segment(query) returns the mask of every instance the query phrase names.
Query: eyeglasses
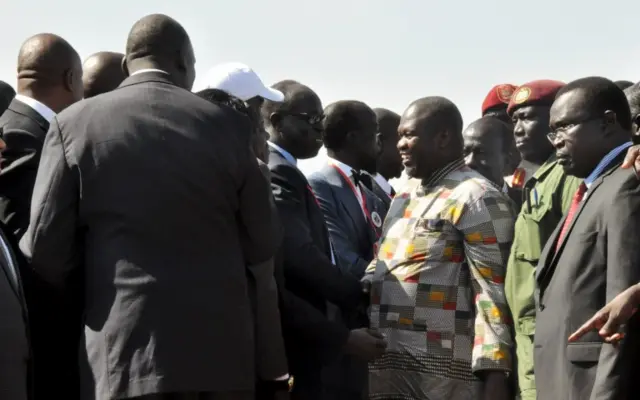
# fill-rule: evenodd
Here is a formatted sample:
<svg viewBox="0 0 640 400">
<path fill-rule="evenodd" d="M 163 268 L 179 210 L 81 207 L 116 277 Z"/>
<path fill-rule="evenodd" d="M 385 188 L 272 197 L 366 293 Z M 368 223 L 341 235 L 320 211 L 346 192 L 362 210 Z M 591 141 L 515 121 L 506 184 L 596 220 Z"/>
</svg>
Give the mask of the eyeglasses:
<svg viewBox="0 0 640 400">
<path fill-rule="evenodd" d="M 558 127 L 547 133 L 547 137 L 553 144 L 557 140 L 561 138 L 566 139 L 567 132 L 581 124 L 601 119 L 599 116 L 594 118 L 589 118 L 579 122 L 573 123 Z"/>
<path fill-rule="evenodd" d="M 325 117 L 323 114 L 316 115 L 312 115 L 307 113 L 287 113 L 287 115 L 293 116 L 304 120 L 311 125 L 317 125 L 323 122 L 323 121 Z"/>
</svg>

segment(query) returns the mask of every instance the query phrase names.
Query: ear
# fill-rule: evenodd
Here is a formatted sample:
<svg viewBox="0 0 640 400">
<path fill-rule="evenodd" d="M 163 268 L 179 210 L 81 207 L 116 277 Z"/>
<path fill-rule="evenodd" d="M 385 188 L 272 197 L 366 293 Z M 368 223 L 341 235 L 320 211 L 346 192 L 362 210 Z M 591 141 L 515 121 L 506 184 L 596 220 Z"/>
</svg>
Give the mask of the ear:
<svg viewBox="0 0 640 400">
<path fill-rule="evenodd" d="M 632 121 L 635 125 L 636 129 L 636 131 L 632 133 L 635 135 L 639 132 L 640 132 L 640 114 L 637 114 L 632 117 Z"/>
<path fill-rule="evenodd" d="M 452 136 L 450 132 L 447 130 L 442 130 L 436 137 L 436 144 L 438 148 L 444 149 L 448 148 L 452 140 Z"/>
<path fill-rule="evenodd" d="M 606 110 L 603 117 L 604 123 L 604 127 L 605 133 L 608 133 L 610 129 L 612 129 L 617 123 L 617 116 L 614 111 L 608 110 Z"/>
<path fill-rule="evenodd" d="M 74 74 L 73 69 L 66 69 L 64 73 L 63 83 L 66 90 L 73 93 L 74 87 L 73 83 L 75 78 Z"/>
<path fill-rule="evenodd" d="M 282 115 L 276 112 L 274 112 L 269 115 L 269 120 L 272 126 L 273 126 L 277 131 L 282 121 Z"/>
<path fill-rule="evenodd" d="M 127 77 L 129 76 L 129 72 L 127 64 L 126 56 L 122 58 L 121 64 L 121 68 L 123 72 L 125 77 Z"/>
</svg>

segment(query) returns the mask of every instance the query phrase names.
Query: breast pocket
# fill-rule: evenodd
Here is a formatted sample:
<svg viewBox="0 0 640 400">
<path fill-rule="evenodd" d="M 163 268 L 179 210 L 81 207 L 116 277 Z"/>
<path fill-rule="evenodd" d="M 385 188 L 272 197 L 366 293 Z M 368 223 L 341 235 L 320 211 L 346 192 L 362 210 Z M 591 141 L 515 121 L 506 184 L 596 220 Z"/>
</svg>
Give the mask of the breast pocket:
<svg viewBox="0 0 640 400">
<path fill-rule="evenodd" d="M 526 261 L 535 265 L 538 261 L 542 250 L 547 240 L 551 235 L 560 219 L 553 207 L 553 196 L 540 197 L 537 204 L 531 198 L 531 209 L 527 202 L 523 205 L 521 214 L 517 221 L 515 229 L 518 235 L 517 242 L 517 248 L 514 248 L 516 259 Z"/>
</svg>

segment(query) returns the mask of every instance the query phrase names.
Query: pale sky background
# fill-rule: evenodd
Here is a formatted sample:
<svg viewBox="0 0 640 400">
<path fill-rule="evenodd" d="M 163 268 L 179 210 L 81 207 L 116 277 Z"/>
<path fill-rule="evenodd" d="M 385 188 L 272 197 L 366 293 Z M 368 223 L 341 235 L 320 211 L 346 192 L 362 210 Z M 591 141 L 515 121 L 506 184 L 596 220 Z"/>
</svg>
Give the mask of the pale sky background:
<svg viewBox="0 0 640 400">
<path fill-rule="evenodd" d="M 589 75 L 600 75 L 616 80 L 640 80 L 640 47 L 638 40 L 640 1 L 624 0 L 542 0 L 522 2 L 502 0 L 385 0 L 230 0 L 226 1 L 170 0 L 116 0 L 97 2 L 34 0 L 27 2 L 3 0 L 0 9 L 5 33 L 0 51 L 0 78 L 15 86 L 16 57 L 20 46 L 27 37 L 40 32 L 51 32 L 66 38 L 84 58 L 96 51 L 123 51 L 129 29 L 138 18 L 151 13 L 164 13 L 177 19 L 190 34 L 196 52 L 198 77 L 203 77 L 208 68 L 220 62 L 237 61 L 251 65 L 268 85 L 282 79 L 295 79 L 309 86 L 317 92 L 325 105 L 341 99 L 359 99 L 374 107 L 385 107 L 401 113 L 412 100 L 429 95 L 440 95 L 450 98 L 460 107 L 466 125 L 479 117 L 482 100 L 492 86 L 499 83 L 520 84 L 530 80 L 547 78 L 567 81 Z M 308 173 L 324 161 L 318 160 L 301 162 L 302 169 Z"/>
</svg>

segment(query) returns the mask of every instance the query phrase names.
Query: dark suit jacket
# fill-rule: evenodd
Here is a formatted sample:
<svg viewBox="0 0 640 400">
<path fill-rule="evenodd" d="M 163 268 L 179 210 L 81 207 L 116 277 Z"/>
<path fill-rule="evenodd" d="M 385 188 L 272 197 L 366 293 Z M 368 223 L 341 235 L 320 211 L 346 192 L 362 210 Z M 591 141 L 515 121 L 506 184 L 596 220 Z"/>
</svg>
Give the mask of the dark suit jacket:
<svg viewBox="0 0 640 400">
<path fill-rule="evenodd" d="M 0 398 L 26 400 L 26 396 L 30 389 L 30 348 L 29 343 L 28 316 L 22 283 L 19 270 L 24 261 L 13 236 L 1 222 L 0 225 L 0 284 L 0 314 L 3 320 L 0 324 Z"/>
<path fill-rule="evenodd" d="M 10 231 L 20 238 L 25 231 L 29 223 L 29 213 L 32 193 L 44 140 L 49 124 L 36 110 L 14 98 L 9 106 L 0 118 L 0 128 L 3 132 L 3 139 L 7 146 L 2 156 L 4 160 L 0 177 L 0 220 L 5 223 Z"/>
<path fill-rule="evenodd" d="M 52 393 L 72 399 L 77 395 L 78 379 L 77 363 L 73 353 L 77 345 L 78 329 L 67 331 L 67 329 L 77 315 L 73 303 L 75 298 L 66 298 L 36 275 L 25 263 L 20 263 L 20 271 L 24 286 L 25 297 L 30 314 L 29 320 L 33 353 L 34 393 L 35 399 L 48 398 Z M 14 98 L 9 107 L 0 118 L 0 124 L 7 147 L 2 156 L 4 160 L 0 178 L 0 221 L 6 223 L 7 228 L 5 232 L 18 239 L 22 236 L 28 227 L 32 194 L 45 136 L 50 125 L 36 110 Z M 52 332 L 50 326 L 61 327 Z"/>
<path fill-rule="evenodd" d="M 269 188 L 246 141 L 233 139 L 252 128 L 247 118 L 229 108 L 216 106 L 173 84 L 166 74 L 149 72 L 129 77 L 116 90 L 75 104 L 60 114 L 47 135 L 33 195 L 31 224 L 20 245 L 31 260 L 33 269 L 51 284 L 63 289 L 72 270 L 84 270 L 86 352 L 95 382 L 95 397 L 101 399 L 132 397 L 161 392 L 253 390 L 255 382 L 253 322 L 247 286 L 246 265 L 256 265 L 271 258 L 275 250 L 272 213 L 268 203 Z M 239 219 L 246 234 L 247 246 L 241 246 Z"/>
<path fill-rule="evenodd" d="M 344 309 L 354 309 L 361 299 L 361 287 L 359 281 L 351 275 L 343 273 L 339 268 L 331 263 L 329 236 L 322 213 L 304 175 L 278 152 L 270 148 L 269 165 L 271 173 L 271 184 L 280 221 L 284 229 L 284 238 L 276 267 L 276 273 L 282 265 L 282 274 L 279 278 L 279 286 L 286 281 L 286 291 L 281 290 L 282 298 L 283 325 L 291 370 L 294 374 L 301 370 L 310 370 L 314 373 L 319 373 L 319 366 L 335 359 L 340 355 L 347 338 L 348 332 L 344 326 L 328 320 L 326 316 L 328 301 Z"/>
<path fill-rule="evenodd" d="M 264 381 L 271 381 L 288 373 L 288 368 L 281 322 L 281 314 L 279 308 L 279 296 L 275 276 L 274 260 L 273 258 L 256 265 L 251 265 L 247 267 L 248 272 L 249 292 L 254 313 L 256 349 L 256 365 L 257 377 Z M 282 239 L 282 227 L 278 224 L 274 224 L 273 236 L 279 245 Z M 258 159 L 260 169 L 265 178 L 266 182 L 270 182 L 270 174 L 268 166 Z M 268 199 L 275 221 L 277 213 L 272 195 Z"/>
<path fill-rule="evenodd" d="M 591 186 L 557 252 L 555 248 L 564 219 L 560 223 L 543 250 L 536 274 L 537 285 L 536 296 L 537 309 L 535 340 L 535 371 L 538 399 L 595 400 L 636 398 L 640 385 L 636 370 L 640 352 L 640 326 L 637 315 L 630 323 L 627 336 L 618 348 L 604 342 L 594 330 L 576 343 L 567 343 L 566 338 L 616 295 L 640 281 L 640 182 L 633 171 L 620 169 L 623 153 Z"/>
</svg>

